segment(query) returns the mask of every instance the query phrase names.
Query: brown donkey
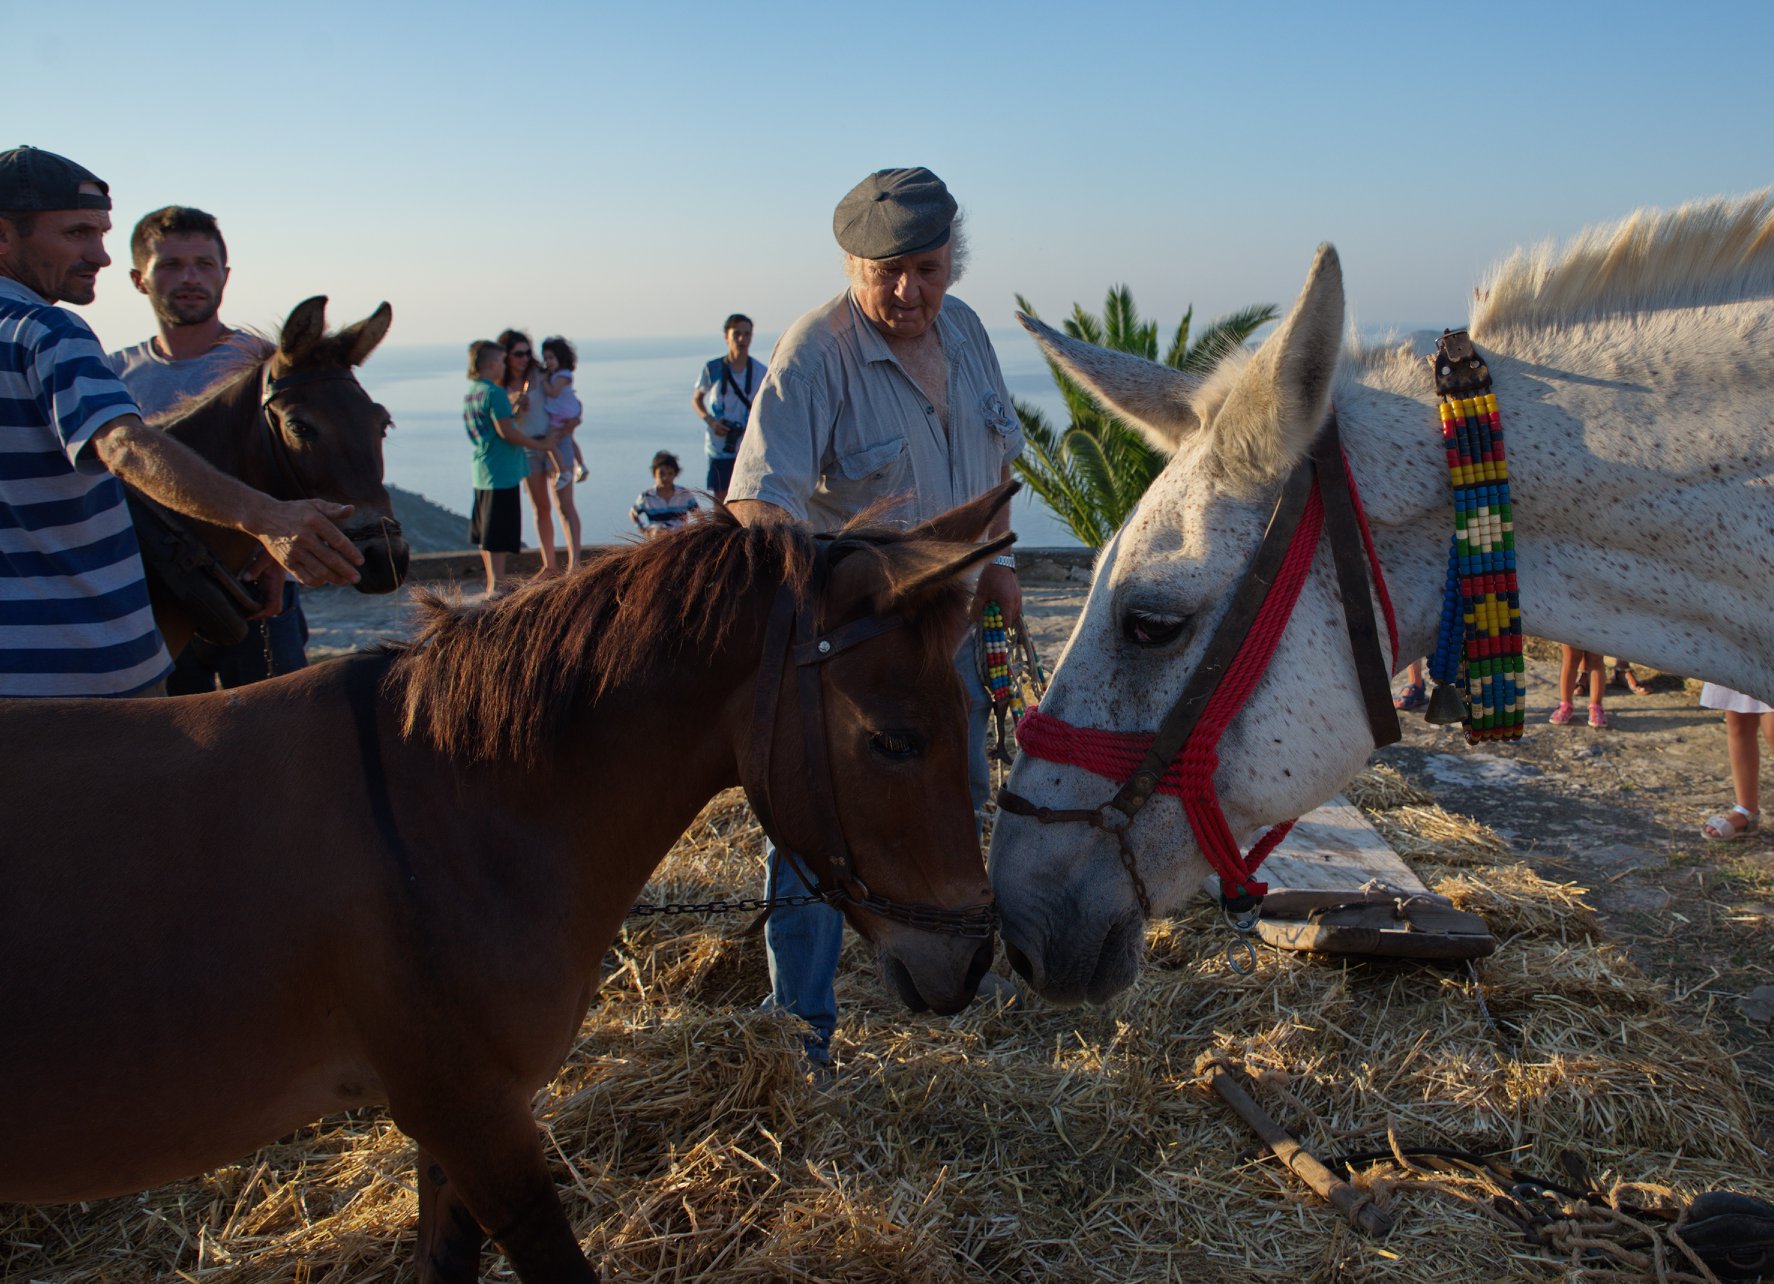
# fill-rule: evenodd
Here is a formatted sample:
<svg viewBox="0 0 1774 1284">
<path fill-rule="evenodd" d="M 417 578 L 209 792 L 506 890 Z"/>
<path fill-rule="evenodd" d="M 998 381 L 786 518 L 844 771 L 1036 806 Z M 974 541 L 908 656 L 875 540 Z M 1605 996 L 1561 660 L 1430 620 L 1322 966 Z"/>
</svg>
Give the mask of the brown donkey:
<svg viewBox="0 0 1774 1284">
<path fill-rule="evenodd" d="M 710 796 L 741 781 L 778 844 L 799 852 L 857 929 L 878 943 L 908 999 L 945 1013 L 964 1007 L 992 956 L 991 906 L 967 788 L 965 700 L 950 660 L 967 624 L 968 574 L 1012 538 L 978 544 L 1011 485 L 907 533 L 852 528 L 826 540 L 789 526 L 740 527 L 723 513 L 668 537 L 602 554 L 574 577 L 525 589 L 484 611 L 425 601 L 425 631 L 412 645 L 327 663 L 256 686 L 173 700 L 0 701 L 0 787 L 5 793 L 0 879 L 0 1201 L 67 1202 L 130 1192 L 223 1164 L 329 1112 L 380 1101 L 418 1146 L 420 1279 L 472 1281 L 489 1235 L 524 1281 L 593 1280 L 547 1171 L 530 1101 L 561 1065 L 593 996 L 603 955 L 652 870 Z"/>
<path fill-rule="evenodd" d="M 364 556 L 357 589 L 370 593 L 392 593 L 404 580 L 410 556 L 383 482 L 383 439 L 393 423 L 387 411 L 370 397 L 353 373 L 386 336 L 393 312 L 386 302 L 366 318 L 331 335 L 325 334 L 325 296 L 299 303 L 286 320 L 275 348 L 259 359 L 245 358 L 239 372 L 153 422 L 225 473 L 281 500 L 321 499 L 355 506 L 343 530 Z M 241 618 L 224 588 L 175 567 L 159 572 L 153 544 L 167 546 L 167 559 L 177 562 L 182 554 L 152 512 L 144 513 L 138 500 L 132 505 L 149 575 L 155 618 L 170 653 L 176 656 L 207 620 L 206 636 L 225 645 L 240 638 L 214 635 Z M 237 573 L 261 550 L 257 541 L 242 532 L 180 518 L 204 542 L 226 571 Z M 189 605 L 167 586 L 174 577 L 196 601 Z"/>
</svg>

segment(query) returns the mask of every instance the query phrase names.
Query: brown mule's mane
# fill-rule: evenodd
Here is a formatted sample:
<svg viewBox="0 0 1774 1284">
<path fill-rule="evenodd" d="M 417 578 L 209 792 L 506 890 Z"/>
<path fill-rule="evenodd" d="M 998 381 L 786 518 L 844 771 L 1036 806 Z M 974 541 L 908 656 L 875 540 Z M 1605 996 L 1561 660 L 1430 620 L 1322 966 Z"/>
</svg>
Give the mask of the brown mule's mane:
<svg viewBox="0 0 1774 1284">
<path fill-rule="evenodd" d="M 747 597 L 760 587 L 785 584 L 804 596 L 814 561 L 816 538 L 799 526 L 783 524 L 740 525 L 720 506 L 712 517 L 661 537 L 596 553 L 572 577 L 528 586 L 491 607 L 455 607 L 433 593 L 415 591 L 422 626 L 415 640 L 390 647 L 396 658 L 383 689 L 401 708 L 401 731 L 461 761 L 504 761 L 539 767 L 580 706 L 589 706 L 615 688 L 647 677 L 674 661 L 701 666 L 722 645 Z M 908 543 L 906 533 L 853 523 L 833 537 L 833 556 L 873 556 L 885 598 L 911 568 L 882 555 L 885 546 Z M 937 607 L 918 611 L 912 631 L 931 670 L 947 665 L 938 625 L 946 610 L 963 610 L 967 589 L 950 580 Z M 930 545 L 952 553 L 953 545 Z"/>
</svg>

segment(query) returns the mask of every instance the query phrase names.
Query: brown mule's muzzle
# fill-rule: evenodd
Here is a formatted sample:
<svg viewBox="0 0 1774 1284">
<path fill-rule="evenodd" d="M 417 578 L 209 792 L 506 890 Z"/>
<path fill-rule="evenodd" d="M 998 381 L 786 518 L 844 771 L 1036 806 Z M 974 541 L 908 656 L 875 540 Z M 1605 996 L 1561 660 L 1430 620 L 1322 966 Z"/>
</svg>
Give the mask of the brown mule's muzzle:
<svg viewBox="0 0 1774 1284">
<path fill-rule="evenodd" d="M 992 938 L 978 939 L 910 931 L 882 937 L 878 950 L 881 974 L 912 1012 L 930 1010 L 942 1016 L 964 1009 L 972 1001 L 981 978 L 991 966 L 995 947 Z"/>
<path fill-rule="evenodd" d="M 383 518 L 375 524 L 352 528 L 344 531 L 347 537 L 362 554 L 365 561 L 359 569 L 360 578 L 355 586 L 358 591 L 369 594 L 385 594 L 393 592 L 403 584 L 409 566 L 410 548 L 402 536 L 399 523 L 391 518 Z"/>
</svg>

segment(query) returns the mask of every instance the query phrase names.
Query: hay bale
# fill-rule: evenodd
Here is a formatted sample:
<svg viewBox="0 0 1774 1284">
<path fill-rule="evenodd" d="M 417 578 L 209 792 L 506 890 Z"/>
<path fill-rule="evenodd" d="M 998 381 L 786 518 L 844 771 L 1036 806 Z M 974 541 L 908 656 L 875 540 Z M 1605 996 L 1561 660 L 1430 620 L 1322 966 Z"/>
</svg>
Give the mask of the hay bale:
<svg viewBox="0 0 1774 1284">
<path fill-rule="evenodd" d="M 1503 944 L 1476 968 L 1320 959 L 1264 949 L 1244 977 L 1224 967 L 1225 926 L 1208 903 L 1150 926 L 1151 966 L 1134 989 L 1101 1009 L 973 1009 L 951 1018 L 906 1015 L 874 976 L 872 949 L 853 941 L 841 960 L 837 1077 L 827 1089 L 806 1079 L 793 1022 L 753 1010 L 764 989 L 761 941 L 726 941 L 711 924 L 686 918 L 640 923 L 613 950 L 606 987 L 558 1079 L 538 1098 L 538 1111 L 572 1222 L 594 1259 L 623 1281 L 736 1280 L 1471 1280 L 1579 1278 L 1583 1270 L 1496 1220 L 1475 1177 L 1425 1175 L 1395 1160 L 1369 1162 L 1355 1175 L 1399 1215 L 1398 1231 L 1381 1244 L 1361 1238 L 1274 1162 L 1193 1073 L 1198 1053 L 1221 1048 L 1263 1077 L 1254 1093 L 1322 1157 L 1403 1144 L 1505 1153 L 1521 1169 L 1555 1176 L 1561 1150 L 1585 1155 L 1600 1181 L 1660 1182 L 1679 1198 L 1713 1186 L 1766 1192 L 1770 1176 L 1732 1060 L 1619 951 L 1598 939 L 1580 889 L 1541 879 L 1493 836 L 1414 797 L 1397 797 L 1372 814 L 1433 887 L 1490 920 Z M 377 1111 L 318 1126 L 207 1178 L 85 1208 L 0 1210 L 0 1276 L 27 1280 L 372 1281 L 406 1278 L 414 1215 L 410 1146 Z M 757 892 L 758 836 L 733 794 L 716 801 L 662 868 L 649 896 L 680 901 Z"/>
</svg>

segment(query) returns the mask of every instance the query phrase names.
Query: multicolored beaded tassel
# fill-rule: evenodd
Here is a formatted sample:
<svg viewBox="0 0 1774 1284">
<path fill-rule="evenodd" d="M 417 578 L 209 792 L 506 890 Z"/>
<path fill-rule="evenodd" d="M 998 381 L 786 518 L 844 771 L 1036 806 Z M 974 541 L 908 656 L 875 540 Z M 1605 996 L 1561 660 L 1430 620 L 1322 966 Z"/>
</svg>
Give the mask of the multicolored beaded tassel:
<svg viewBox="0 0 1774 1284">
<path fill-rule="evenodd" d="M 982 614 L 982 643 L 984 654 L 986 690 L 995 705 L 1009 700 L 1013 691 L 1009 667 L 1009 640 L 1001 607 L 995 600 L 986 604 Z"/>
<path fill-rule="evenodd" d="M 1007 767 L 1013 759 L 1015 729 L 1028 710 L 1038 704 L 1047 681 L 1025 623 L 1019 619 L 1013 628 L 1007 625 L 1000 604 L 990 600 L 983 609 L 980 629 L 982 681 L 991 701 L 995 734 L 991 738 L 991 757 Z"/>
<path fill-rule="evenodd" d="M 1501 422 L 1487 366 L 1472 345 L 1465 330 L 1444 332 L 1430 361 L 1442 402 L 1439 411 L 1453 494 L 1455 520 L 1438 642 L 1429 668 L 1438 685 L 1428 716 L 1431 722 L 1464 721 L 1469 742 L 1520 739 L 1525 721 L 1525 678 L 1512 506 Z"/>
</svg>

